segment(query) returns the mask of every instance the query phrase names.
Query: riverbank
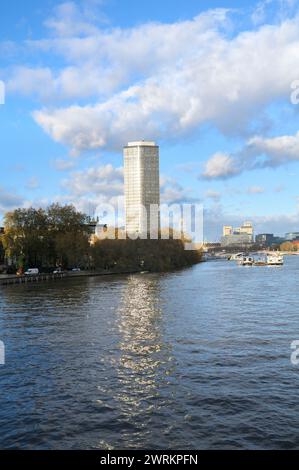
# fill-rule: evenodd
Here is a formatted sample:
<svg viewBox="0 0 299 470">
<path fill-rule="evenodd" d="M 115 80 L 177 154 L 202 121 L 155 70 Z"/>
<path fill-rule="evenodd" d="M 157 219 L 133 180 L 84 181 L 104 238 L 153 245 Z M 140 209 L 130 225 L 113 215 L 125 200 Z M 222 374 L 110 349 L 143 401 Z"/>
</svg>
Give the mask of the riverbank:
<svg viewBox="0 0 299 470">
<path fill-rule="evenodd" d="M 113 271 L 85 271 L 73 273 L 69 272 L 54 274 L 43 274 L 28 276 L 24 276 L 8 275 L 0 276 L 0 286 L 17 285 L 47 282 L 52 281 L 67 279 L 87 277 L 95 277 L 116 275 L 120 275 L 135 274 L 145 272 L 143 271 L 125 271 L 121 270 L 117 271 L 115 270 Z"/>
</svg>

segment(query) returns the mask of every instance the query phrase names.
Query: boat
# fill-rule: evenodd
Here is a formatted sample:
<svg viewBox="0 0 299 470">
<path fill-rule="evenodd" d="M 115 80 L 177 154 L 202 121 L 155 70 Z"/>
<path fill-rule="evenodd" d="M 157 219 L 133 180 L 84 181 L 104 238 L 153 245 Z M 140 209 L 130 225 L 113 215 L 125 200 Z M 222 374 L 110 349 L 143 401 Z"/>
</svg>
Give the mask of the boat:
<svg viewBox="0 0 299 470">
<path fill-rule="evenodd" d="M 238 260 L 238 265 L 243 266 L 253 266 L 254 262 L 254 258 L 250 256 L 244 256 Z"/>
<path fill-rule="evenodd" d="M 258 257 L 259 258 L 254 258 L 254 266 L 267 266 L 267 258 L 266 254 L 264 254 Z"/>
<path fill-rule="evenodd" d="M 284 259 L 283 255 L 277 254 L 268 254 L 267 257 L 267 265 L 270 266 L 282 266 L 284 263 Z"/>
<path fill-rule="evenodd" d="M 244 257 L 244 253 L 236 253 L 238 254 L 234 254 L 228 257 L 228 261 L 237 261 Z"/>
<path fill-rule="evenodd" d="M 267 260 L 265 259 L 259 259 L 254 261 L 254 266 L 267 266 Z"/>
</svg>

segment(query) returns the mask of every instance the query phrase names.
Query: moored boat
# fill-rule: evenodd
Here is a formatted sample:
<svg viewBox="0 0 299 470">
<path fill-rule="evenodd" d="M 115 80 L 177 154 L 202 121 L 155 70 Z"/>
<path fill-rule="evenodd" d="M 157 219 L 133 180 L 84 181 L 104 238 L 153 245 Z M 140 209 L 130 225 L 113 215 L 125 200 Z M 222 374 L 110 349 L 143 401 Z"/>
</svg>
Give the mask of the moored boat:
<svg viewBox="0 0 299 470">
<path fill-rule="evenodd" d="M 238 265 L 243 266 L 253 266 L 254 262 L 254 258 L 250 256 L 244 256 L 238 260 Z"/>
<path fill-rule="evenodd" d="M 238 254 L 234 254 L 228 257 L 228 261 L 237 261 L 243 258 L 244 257 L 244 253 L 236 253 Z"/>
<path fill-rule="evenodd" d="M 270 266 L 282 266 L 284 263 L 284 259 L 283 255 L 277 254 L 268 254 L 267 257 L 267 265 Z"/>
<path fill-rule="evenodd" d="M 267 261 L 262 259 L 259 259 L 254 261 L 254 266 L 267 266 Z"/>
</svg>

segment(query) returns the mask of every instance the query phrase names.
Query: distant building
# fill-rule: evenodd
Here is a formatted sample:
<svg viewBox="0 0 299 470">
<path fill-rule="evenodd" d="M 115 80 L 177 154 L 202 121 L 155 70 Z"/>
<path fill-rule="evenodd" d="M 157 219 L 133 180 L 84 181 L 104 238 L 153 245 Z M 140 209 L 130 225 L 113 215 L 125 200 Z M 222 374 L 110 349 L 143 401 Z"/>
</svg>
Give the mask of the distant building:
<svg viewBox="0 0 299 470">
<path fill-rule="evenodd" d="M 152 221 L 156 220 L 157 229 L 160 229 L 160 188 L 159 165 L 159 147 L 153 142 L 140 141 L 136 142 L 130 142 L 124 149 L 124 167 L 125 189 L 126 229 L 127 233 L 138 234 L 150 232 L 150 221 L 152 216 Z"/>
<path fill-rule="evenodd" d="M 290 232 L 285 234 L 285 240 L 288 241 L 292 241 L 298 239 L 299 239 L 299 232 Z"/>
<path fill-rule="evenodd" d="M 241 227 L 235 228 L 228 226 L 223 226 L 223 236 L 221 239 L 221 244 L 223 247 L 234 246 L 248 246 L 253 244 L 254 238 L 254 234 L 253 223 L 246 221 Z"/>
<path fill-rule="evenodd" d="M 224 226 L 223 229 L 223 236 L 225 237 L 231 235 L 233 232 L 233 227 L 231 226 Z"/>
<path fill-rule="evenodd" d="M 262 247 L 270 247 L 274 245 L 279 245 L 286 241 L 284 238 L 280 237 L 274 236 L 274 234 L 258 234 L 256 237 L 255 242 L 256 240 L 256 244 Z"/>
<path fill-rule="evenodd" d="M 258 234 L 256 237 L 256 244 L 257 244 L 264 247 L 271 246 L 274 242 L 275 239 L 274 234 L 269 234 L 265 233 L 267 234 Z"/>
<path fill-rule="evenodd" d="M 253 226 L 254 225 L 250 222 L 246 221 L 240 228 L 240 234 L 246 234 L 250 236 L 251 236 L 253 242 L 254 231 Z"/>
<path fill-rule="evenodd" d="M 226 236 L 222 237 L 221 240 L 221 246 L 224 247 L 230 247 L 228 246 L 234 247 L 238 247 L 236 246 L 242 247 L 246 247 L 252 245 L 253 241 L 251 235 L 244 233 L 245 234 L 237 233 L 233 233 L 233 234 Z"/>
</svg>

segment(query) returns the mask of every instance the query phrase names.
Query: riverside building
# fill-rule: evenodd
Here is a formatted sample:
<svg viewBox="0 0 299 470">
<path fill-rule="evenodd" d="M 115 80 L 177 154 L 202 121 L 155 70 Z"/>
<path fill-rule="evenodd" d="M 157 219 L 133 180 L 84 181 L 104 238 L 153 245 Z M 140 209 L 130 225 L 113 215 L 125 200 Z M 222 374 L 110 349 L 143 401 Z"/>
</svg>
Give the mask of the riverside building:
<svg viewBox="0 0 299 470">
<path fill-rule="evenodd" d="M 152 229 L 160 230 L 160 187 L 159 164 L 159 148 L 155 142 L 147 141 L 139 141 L 135 142 L 130 142 L 124 149 L 124 169 L 125 191 L 126 229 L 127 234 L 136 234 L 136 236 L 143 234 L 147 235 Z"/>
</svg>

